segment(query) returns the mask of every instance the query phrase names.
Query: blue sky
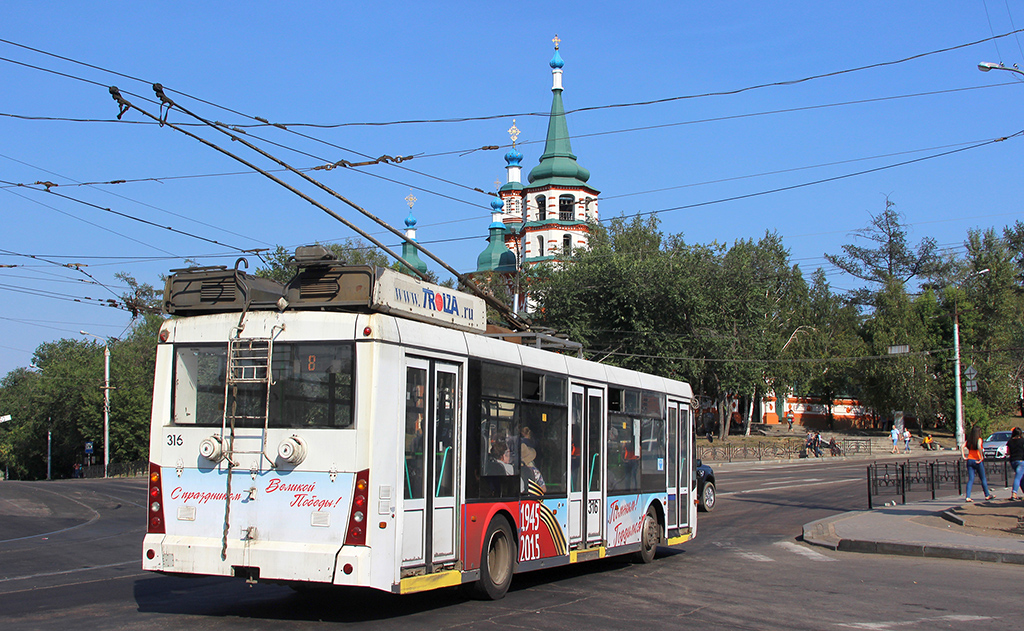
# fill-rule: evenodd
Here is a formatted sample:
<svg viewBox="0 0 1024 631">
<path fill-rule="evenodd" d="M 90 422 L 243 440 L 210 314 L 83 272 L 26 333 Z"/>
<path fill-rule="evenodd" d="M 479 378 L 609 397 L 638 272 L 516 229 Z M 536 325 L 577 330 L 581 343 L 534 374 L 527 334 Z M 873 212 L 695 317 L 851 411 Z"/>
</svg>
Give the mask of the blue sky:
<svg viewBox="0 0 1024 631">
<path fill-rule="evenodd" d="M 0 266 L 0 289 L 0 375 L 28 363 L 39 343 L 88 331 L 102 337 L 123 335 L 131 315 L 95 303 L 125 290 L 117 272 L 160 286 L 160 275 L 190 259 L 206 265 L 233 265 L 241 250 L 339 239 L 355 235 L 308 203 L 197 142 L 130 111 L 121 123 L 105 86 L 117 85 L 132 102 L 155 112 L 149 85 L 101 69 L 165 85 L 175 99 L 202 116 L 232 124 L 249 124 L 256 115 L 274 122 L 349 126 L 289 128 L 310 138 L 276 129 L 250 129 L 250 133 L 280 144 L 267 149 L 298 167 L 387 155 L 417 156 L 404 164 L 316 172 L 323 182 L 399 228 L 408 212 L 405 197 L 413 191 L 420 240 L 460 271 L 472 271 L 486 241 L 490 198 L 481 192 L 504 180 L 509 127 L 516 119 L 525 172 L 538 163 L 550 104 L 552 37 L 560 37 L 567 110 L 674 98 L 661 104 L 584 110 L 567 118 L 574 151 L 601 195 L 601 218 L 656 212 L 666 233 L 683 233 L 688 242 L 732 242 L 777 231 L 807 276 L 835 253 L 891 199 L 910 227 L 912 243 L 929 236 L 956 253 L 970 228 L 1001 228 L 1021 218 L 1023 137 L 973 147 L 1024 130 L 1024 90 L 1013 72 L 978 72 L 978 61 L 1024 64 L 1024 33 L 930 55 L 1024 27 L 1024 3 L 1010 0 L 947 2 L 628 3 L 602 2 L 168 3 L 6 1 L 0 8 L 0 39 L 101 68 L 91 68 L 0 42 L 0 181 L 17 184 L 56 182 L 55 194 L 0 183 Z M 301 188 L 373 234 L 381 231 L 330 197 Z M 490 116 L 489 120 L 368 126 L 359 123 Z M 676 99 L 832 74 L 828 77 L 716 96 Z M 212 240 L 220 245 L 135 221 L 95 206 Z M 833 272 L 828 276 L 837 290 L 855 287 L 855 280 Z M 183 113 L 172 111 L 170 122 L 190 122 Z M 205 137 L 227 146 L 225 137 L 203 131 Z M 124 184 L 73 185 L 119 180 Z"/>
</svg>

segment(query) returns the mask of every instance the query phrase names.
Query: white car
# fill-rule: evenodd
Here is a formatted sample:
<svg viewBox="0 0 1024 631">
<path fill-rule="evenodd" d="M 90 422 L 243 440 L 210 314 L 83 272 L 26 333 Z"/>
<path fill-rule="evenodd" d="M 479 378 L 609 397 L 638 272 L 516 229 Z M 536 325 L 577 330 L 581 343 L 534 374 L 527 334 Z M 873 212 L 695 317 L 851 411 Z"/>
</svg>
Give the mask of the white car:
<svg viewBox="0 0 1024 631">
<path fill-rule="evenodd" d="M 1008 457 L 1007 441 L 1011 438 L 1011 431 L 999 431 L 992 434 L 983 441 L 983 454 L 986 459 L 1004 459 Z"/>
</svg>

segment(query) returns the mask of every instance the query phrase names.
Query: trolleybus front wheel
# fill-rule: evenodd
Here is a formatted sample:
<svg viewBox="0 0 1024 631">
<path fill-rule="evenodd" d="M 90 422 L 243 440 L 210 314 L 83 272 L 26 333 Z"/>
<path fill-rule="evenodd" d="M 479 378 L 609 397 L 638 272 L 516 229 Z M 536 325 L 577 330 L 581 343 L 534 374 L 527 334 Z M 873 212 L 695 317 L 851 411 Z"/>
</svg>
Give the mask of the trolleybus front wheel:
<svg viewBox="0 0 1024 631">
<path fill-rule="evenodd" d="M 511 582 L 517 556 L 516 545 L 509 522 L 504 517 L 496 517 L 490 523 L 485 535 L 482 554 L 479 580 L 468 585 L 469 596 L 484 600 L 497 600 L 502 598 L 507 591 Z"/>
</svg>

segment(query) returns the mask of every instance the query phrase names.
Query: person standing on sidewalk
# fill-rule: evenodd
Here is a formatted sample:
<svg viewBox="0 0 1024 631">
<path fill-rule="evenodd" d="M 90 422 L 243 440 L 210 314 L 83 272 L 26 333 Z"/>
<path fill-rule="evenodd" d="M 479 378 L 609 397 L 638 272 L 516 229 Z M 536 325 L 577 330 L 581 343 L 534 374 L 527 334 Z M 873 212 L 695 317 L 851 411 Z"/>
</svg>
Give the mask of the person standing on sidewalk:
<svg viewBox="0 0 1024 631">
<path fill-rule="evenodd" d="M 979 477 L 986 500 L 996 499 L 994 495 L 989 492 L 983 461 L 984 457 L 982 446 L 982 431 L 978 425 L 974 425 L 971 429 L 968 440 L 961 447 L 961 453 L 966 463 L 967 472 L 966 497 L 966 502 L 973 502 L 971 494 L 975 476 Z"/>
<path fill-rule="evenodd" d="M 1011 487 L 1011 500 L 1015 500 L 1019 499 L 1018 493 L 1024 494 L 1021 488 L 1022 477 L 1024 479 L 1024 437 L 1020 427 L 1013 427 L 1010 440 L 1007 442 L 1008 456 L 1011 466 L 1014 470 L 1014 474 L 1013 483 Z"/>
<path fill-rule="evenodd" d="M 904 442 L 904 453 L 909 453 L 910 449 L 911 435 L 908 429 L 905 427 L 903 431 L 902 437 Z"/>
<path fill-rule="evenodd" d="M 898 443 L 901 435 L 899 429 L 894 425 L 890 433 L 890 437 L 892 442 L 892 446 L 891 453 L 899 453 L 898 448 Z"/>
</svg>

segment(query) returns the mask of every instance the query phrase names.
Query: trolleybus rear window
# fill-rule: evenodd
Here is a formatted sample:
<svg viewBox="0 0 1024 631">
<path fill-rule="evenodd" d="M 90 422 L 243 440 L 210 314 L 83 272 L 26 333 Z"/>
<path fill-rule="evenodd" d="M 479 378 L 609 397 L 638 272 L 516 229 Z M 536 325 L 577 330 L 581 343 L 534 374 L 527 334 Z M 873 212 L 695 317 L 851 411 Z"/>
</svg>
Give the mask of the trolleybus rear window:
<svg viewBox="0 0 1024 631">
<path fill-rule="evenodd" d="M 268 427 L 287 428 L 316 427 L 347 428 L 353 425 L 354 344 L 338 342 L 319 343 L 280 343 L 273 346 L 269 392 L 265 383 L 244 383 L 232 385 L 226 401 L 227 346 L 218 345 L 179 345 L 175 348 L 173 407 L 173 423 L 218 426 L 224 422 L 227 402 L 227 414 L 234 414 L 236 427 L 263 427 L 265 415 Z"/>
</svg>

